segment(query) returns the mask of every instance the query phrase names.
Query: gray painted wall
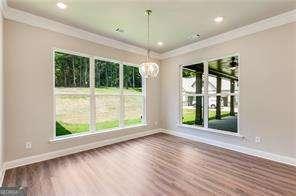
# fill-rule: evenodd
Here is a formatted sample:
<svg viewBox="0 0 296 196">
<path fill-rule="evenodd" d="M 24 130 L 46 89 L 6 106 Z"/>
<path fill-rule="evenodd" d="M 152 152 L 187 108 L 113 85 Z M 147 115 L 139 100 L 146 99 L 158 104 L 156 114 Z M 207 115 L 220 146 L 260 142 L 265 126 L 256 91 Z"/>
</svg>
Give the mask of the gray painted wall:
<svg viewBox="0 0 296 196">
<path fill-rule="evenodd" d="M 161 61 L 160 77 L 161 83 L 161 110 L 160 118 L 162 127 L 168 129 L 187 133 L 204 138 L 260 150 L 281 155 L 292 157 L 296 157 L 296 116 L 294 111 L 296 107 L 296 84 L 296 23 L 292 23 L 247 36 L 220 44 Z M 221 57 L 235 53 L 240 53 L 240 133 L 247 138 L 243 140 L 237 137 L 177 126 L 179 110 L 179 65 L 184 65 L 200 61 L 204 59 L 209 59 Z M 260 136 L 262 139 L 261 143 L 255 143 L 255 136 Z"/>
<path fill-rule="evenodd" d="M 5 161 L 10 161 L 15 159 L 72 147 L 106 139 L 155 128 L 154 122 L 160 121 L 162 128 L 188 133 L 209 139 L 252 148 L 287 156 L 296 157 L 296 135 L 295 131 L 296 123 L 296 105 L 294 101 L 296 97 L 296 36 L 296 23 L 281 26 L 221 44 L 199 50 L 183 55 L 161 61 L 160 72 L 160 78 L 148 81 L 147 88 L 147 119 L 149 126 L 142 129 L 132 129 L 93 136 L 87 136 L 77 139 L 56 143 L 50 143 L 53 131 L 53 93 L 51 52 L 54 47 L 135 63 L 141 62 L 145 57 L 71 37 L 61 34 L 4 19 L 4 99 L 6 100 L 4 108 L 5 122 Z M 187 64 L 205 59 L 222 57 L 234 53 L 239 53 L 241 65 L 240 98 L 240 132 L 246 139 L 193 129 L 178 127 L 177 123 L 179 110 L 179 86 L 178 69 L 180 64 Z M 25 141 L 32 141 L 32 150 L 25 150 Z M 263 137 L 261 143 L 254 143 L 255 136 Z"/>
<path fill-rule="evenodd" d="M 3 165 L 4 144 L 3 136 L 4 134 L 3 117 L 4 119 L 3 112 L 3 21 L 4 21 L 2 13 L 2 8 L 1 6 L 0 21 L 0 171 L 2 171 Z"/>
<path fill-rule="evenodd" d="M 159 79 L 148 80 L 147 85 L 147 121 L 149 126 L 142 128 L 136 128 L 77 138 L 72 140 L 54 143 L 48 142 L 53 136 L 53 110 L 54 106 L 53 99 L 53 74 L 52 51 L 53 47 L 70 50 L 92 55 L 119 60 L 132 63 L 139 63 L 143 61 L 145 57 L 113 48 L 107 47 L 61 34 L 23 24 L 8 20 L 4 20 L 4 56 L 5 64 L 4 69 L 5 91 L 5 130 L 7 130 L 5 137 L 5 161 L 9 161 L 21 158 L 86 144 L 102 140 L 139 132 L 156 128 L 155 123 L 159 120 L 158 112 L 160 100 L 159 99 Z M 25 149 L 25 142 L 32 141 L 32 149 Z"/>
</svg>

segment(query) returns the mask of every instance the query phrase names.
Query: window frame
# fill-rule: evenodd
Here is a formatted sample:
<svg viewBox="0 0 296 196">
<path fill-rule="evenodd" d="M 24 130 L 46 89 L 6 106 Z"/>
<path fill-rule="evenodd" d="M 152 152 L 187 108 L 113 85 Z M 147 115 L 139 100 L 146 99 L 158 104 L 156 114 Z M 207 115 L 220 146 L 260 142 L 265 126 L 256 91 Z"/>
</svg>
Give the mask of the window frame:
<svg viewBox="0 0 296 196">
<path fill-rule="evenodd" d="M 135 67 L 139 67 L 139 65 L 135 64 L 108 58 L 102 57 L 95 55 L 90 55 L 74 51 L 64 49 L 56 48 L 52 48 L 52 57 L 53 75 L 52 73 L 53 95 L 53 138 L 49 141 L 57 141 L 69 138 L 75 138 L 80 136 L 97 134 L 115 131 L 123 130 L 129 128 L 147 126 L 146 111 L 146 79 L 142 77 L 142 94 L 124 94 L 123 89 L 123 65 L 126 65 Z M 89 58 L 89 93 L 56 93 L 55 88 L 55 52 L 67 53 L 65 54 L 75 55 L 87 58 Z M 89 130 L 84 132 L 58 136 L 56 134 L 56 96 L 60 95 L 68 95 L 81 96 L 81 95 L 89 97 Z M 104 95 L 111 96 L 116 96 L 120 97 L 119 125 L 119 127 L 108 129 L 96 130 L 96 97 Z M 119 93 L 117 94 L 95 93 L 95 60 L 99 60 L 111 62 L 119 64 Z M 128 126 L 124 125 L 124 113 L 125 109 L 124 104 L 124 96 L 133 96 L 142 97 L 142 117 L 141 124 L 133 125 Z"/>
<path fill-rule="evenodd" d="M 211 58 L 206 58 L 199 61 L 195 61 L 191 63 L 183 64 L 179 65 L 179 110 L 178 121 L 177 126 L 189 128 L 211 132 L 224 134 L 229 135 L 237 136 L 239 137 L 243 137 L 240 133 L 240 101 L 241 103 L 240 96 L 240 84 L 241 62 L 239 53 L 233 53 L 235 54 L 225 55 L 221 57 Z M 212 61 L 215 61 L 220 59 L 232 57 L 233 56 L 237 56 L 238 58 L 238 83 L 239 89 L 238 87 L 237 93 L 209 93 L 208 91 L 209 75 L 209 68 L 208 63 Z M 224 95 L 233 95 L 237 97 L 238 97 L 239 102 L 238 100 L 237 125 L 237 132 L 233 132 L 222 130 L 211 128 L 208 127 L 208 119 L 209 109 L 208 105 L 209 97 L 216 96 L 222 96 Z M 193 64 L 200 64 L 202 63 L 204 67 L 204 75 L 203 79 L 204 87 L 204 92 L 200 94 L 192 93 L 183 93 L 183 85 L 182 81 L 183 75 L 183 67 Z M 183 124 L 183 98 L 184 94 L 186 96 L 192 96 L 196 97 L 199 96 L 203 97 L 204 102 L 202 103 L 204 104 L 203 109 L 203 126 Z"/>
</svg>

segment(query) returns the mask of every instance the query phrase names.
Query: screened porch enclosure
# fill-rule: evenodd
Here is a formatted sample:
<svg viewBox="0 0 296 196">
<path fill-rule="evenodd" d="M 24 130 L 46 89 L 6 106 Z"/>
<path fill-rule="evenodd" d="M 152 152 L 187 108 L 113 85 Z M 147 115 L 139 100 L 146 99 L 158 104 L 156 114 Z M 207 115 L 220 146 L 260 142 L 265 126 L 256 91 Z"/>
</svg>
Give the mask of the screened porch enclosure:
<svg viewBox="0 0 296 196">
<path fill-rule="evenodd" d="M 238 67 L 238 56 L 234 56 L 206 62 L 186 66 L 182 66 L 182 124 L 189 125 L 198 126 L 213 129 L 238 133 L 238 104 L 239 100 L 238 93 L 239 82 Z"/>
</svg>

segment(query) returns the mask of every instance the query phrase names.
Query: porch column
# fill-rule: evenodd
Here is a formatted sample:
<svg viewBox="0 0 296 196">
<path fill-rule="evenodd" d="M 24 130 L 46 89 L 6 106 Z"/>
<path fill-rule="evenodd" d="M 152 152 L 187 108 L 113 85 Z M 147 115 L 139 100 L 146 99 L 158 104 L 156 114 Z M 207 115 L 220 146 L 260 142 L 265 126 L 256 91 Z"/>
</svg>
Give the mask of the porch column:
<svg viewBox="0 0 296 196">
<path fill-rule="evenodd" d="M 221 97 L 220 95 L 216 97 L 216 114 L 215 118 L 217 119 L 221 119 Z M 217 82 L 216 93 L 221 93 L 221 85 L 222 81 L 221 77 L 217 76 Z"/>
<path fill-rule="evenodd" d="M 198 125 L 202 125 L 203 123 L 202 106 L 203 108 L 202 103 L 202 98 L 201 96 L 197 96 L 196 99 L 196 106 L 195 110 L 196 108 L 195 117 L 195 124 Z M 198 71 L 196 71 L 196 94 L 201 94 L 202 92 L 202 72 Z"/>
<path fill-rule="evenodd" d="M 235 100 L 235 96 L 233 95 L 231 95 L 230 98 L 230 116 L 235 116 L 234 105 Z M 231 79 L 230 82 L 230 92 L 233 93 L 235 92 L 235 80 Z"/>
</svg>

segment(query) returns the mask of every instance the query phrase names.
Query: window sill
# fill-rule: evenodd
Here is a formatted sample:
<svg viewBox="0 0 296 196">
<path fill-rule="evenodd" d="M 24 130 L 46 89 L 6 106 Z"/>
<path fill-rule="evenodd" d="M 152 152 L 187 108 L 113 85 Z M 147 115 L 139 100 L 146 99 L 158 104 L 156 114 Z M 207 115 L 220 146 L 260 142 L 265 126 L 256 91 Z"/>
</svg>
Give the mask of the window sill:
<svg viewBox="0 0 296 196">
<path fill-rule="evenodd" d="M 124 131 L 128 129 L 137 128 L 144 128 L 148 126 L 147 124 L 141 124 L 133 126 L 129 126 L 122 128 L 108 129 L 101 131 L 90 131 L 83 133 L 74 134 L 61 136 L 55 137 L 54 138 L 49 140 L 50 143 L 54 143 L 59 142 L 71 140 L 87 136 L 98 135 L 110 132 Z"/>
<path fill-rule="evenodd" d="M 238 133 L 236 133 L 220 130 L 208 128 L 202 127 L 193 126 L 191 125 L 177 124 L 178 127 L 181 127 L 193 129 L 204 131 L 215 133 L 226 135 L 228 135 L 238 137 L 243 139 L 244 137 L 244 136 Z"/>
</svg>

